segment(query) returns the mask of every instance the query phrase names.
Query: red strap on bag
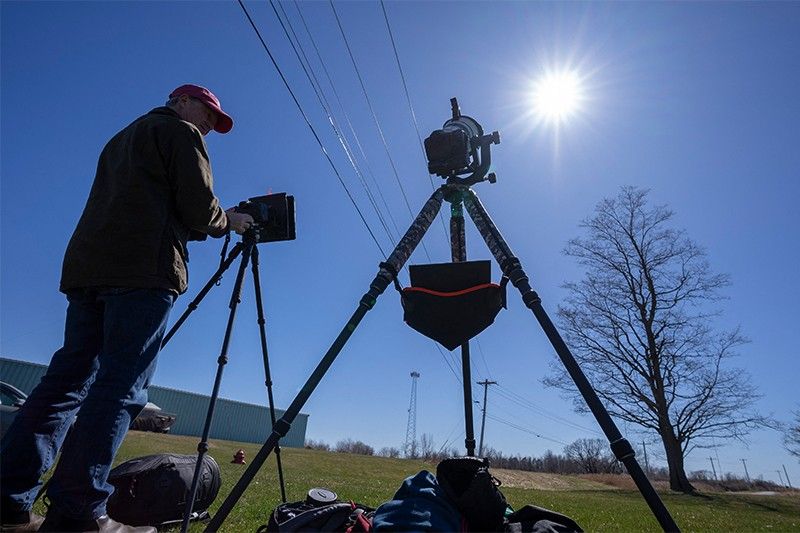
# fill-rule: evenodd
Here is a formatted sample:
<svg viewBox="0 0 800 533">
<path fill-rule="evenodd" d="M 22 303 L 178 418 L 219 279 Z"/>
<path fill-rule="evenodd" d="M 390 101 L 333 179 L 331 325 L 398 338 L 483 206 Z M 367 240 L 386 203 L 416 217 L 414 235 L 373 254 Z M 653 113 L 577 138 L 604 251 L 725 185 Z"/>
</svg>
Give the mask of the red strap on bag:
<svg viewBox="0 0 800 533">
<path fill-rule="evenodd" d="M 421 287 L 407 287 L 403 289 L 403 291 L 416 292 L 422 292 L 433 295 L 443 297 L 453 297 L 462 295 L 486 288 L 491 287 L 499 288 L 499 285 L 491 283 L 486 283 L 458 291 L 446 292 L 437 291 Z"/>
<path fill-rule="evenodd" d="M 366 533 L 372 531 L 372 525 L 370 521 L 365 517 L 363 512 L 356 515 L 356 522 L 346 530 L 346 533 L 353 533 L 362 532 Z M 354 501 L 350 501 L 351 506 L 354 511 L 358 508 Z"/>
</svg>

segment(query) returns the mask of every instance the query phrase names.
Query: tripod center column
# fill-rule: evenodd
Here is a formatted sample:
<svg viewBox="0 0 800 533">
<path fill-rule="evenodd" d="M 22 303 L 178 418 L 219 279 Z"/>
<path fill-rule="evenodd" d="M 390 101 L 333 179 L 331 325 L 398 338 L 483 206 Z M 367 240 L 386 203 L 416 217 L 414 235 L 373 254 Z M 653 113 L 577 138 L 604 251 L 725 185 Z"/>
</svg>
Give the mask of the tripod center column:
<svg viewBox="0 0 800 533">
<path fill-rule="evenodd" d="M 465 225 L 463 210 L 462 198 L 461 194 L 456 194 L 447 200 L 451 202 L 450 234 L 451 248 L 451 262 L 466 262 L 466 256 Z"/>
<path fill-rule="evenodd" d="M 450 230 L 451 244 L 451 259 L 452 263 L 466 262 L 465 222 L 463 212 L 463 199 L 469 188 L 463 185 L 449 184 L 444 198 L 451 204 Z M 470 345 L 468 341 L 461 345 L 462 367 L 462 376 L 464 399 L 465 427 L 465 445 L 468 456 L 474 456 L 476 443 L 474 434 L 473 407 L 471 384 Z"/>
</svg>

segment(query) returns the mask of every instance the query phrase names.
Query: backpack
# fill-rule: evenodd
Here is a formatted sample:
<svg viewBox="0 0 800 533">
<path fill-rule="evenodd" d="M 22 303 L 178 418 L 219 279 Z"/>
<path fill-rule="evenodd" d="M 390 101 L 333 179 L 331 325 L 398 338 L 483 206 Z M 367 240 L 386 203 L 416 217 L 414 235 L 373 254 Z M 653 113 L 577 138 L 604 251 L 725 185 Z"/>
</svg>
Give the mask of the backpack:
<svg viewBox="0 0 800 533">
<path fill-rule="evenodd" d="M 502 531 L 514 533 L 579 533 L 583 531 L 577 523 L 565 515 L 543 508 L 531 505 L 526 505 L 516 512 L 508 505 L 505 497 L 499 489 L 500 482 L 489 473 L 489 460 L 475 457 L 459 457 L 442 460 L 437 467 L 437 480 L 447 497 L 466 520 L 469 531 Z"/>
<path fill-rule="evenodd" d="M 315 488 L 309 491 L 309 497 L 304 501 L 290 502 L 281 504 L 271 513 L 268 524 L 260 526 L 257 532 L 333 531 L 338 531 L 351 533 L 372 531 L 371 517 L 374 513 L 374 509 L 351 501 L 347 502 L 340 501 L 335 493 L 324 489 Z"/>
<path fill-rule="evenodd" d="M 470 456 L 445 459 L 437 465 L 436 478 L 448 499 L 467 521 L 469 531 L 503 531 L 504 525 L 504 516 L 508 506 L 504 495 L 499 489 L 500 482 L 489 473 L 489 460 Z"/>
<path fill-rule="evenodd" d="M 196 455 L 158 454 L 130 460 L 119 465 L 110 472 L 108 482 L 114 486 L 115 490 L 109 499 L 107 505 L 108 514 L 117 521 L 134 526 L 149 525 L 162 525 L 179 522 L 182 520 L 193 477 L 197 459 Z M 211 456 L 206 454 L 203 458 L 193 510 L 192 520 L 209 518 L 207 510 L 218 494 L 221 484 L 220 468 Z"/>
</svg>

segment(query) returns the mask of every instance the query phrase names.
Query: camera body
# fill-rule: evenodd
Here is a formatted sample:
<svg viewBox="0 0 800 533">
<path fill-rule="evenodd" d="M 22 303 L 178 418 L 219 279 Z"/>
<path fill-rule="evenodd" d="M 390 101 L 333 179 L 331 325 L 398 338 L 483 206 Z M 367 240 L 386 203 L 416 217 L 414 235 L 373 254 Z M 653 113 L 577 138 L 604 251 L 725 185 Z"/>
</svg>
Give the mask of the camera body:
<svg viewBox="0 0 800 533">
<path fill-rule="evenodd" d="M 432 132 L 423 142 L 428 162 L 428 172 L 448 180 L 448 183 L 460 183 L 468 185 L 484 180 L 490 166 L 490 144 L 499 144 L 499 132 L 494 132 L 486 136 L 482 127 L 473 117 L 462 115 L 456 98 L 451 98 L 452 118 L 446 121 L 441 128 Z M 465 174 L 470 174 L 465 178 L 457 178 Z M 493 182 L 494 176 L 490 175 L 488 179 Z"/>
<path fill-rule="evenodd" d="M 428 162 L 428 169 L 429 173 L 441 176 L 448 176 L 459 173 L 470 166 L 471 140 L 468 134 L 460 129 L 449 130 L 445 129 L 434 130 L 429 137 L 425 139 L 424 144 Z"/>
<path fill-rule="evenodd" d="M 248 214 L 254 219 L 254 226 L 248 231 L 256 234 L 258 243 L 292 240 L 296 239 L 295 222 L 295 210 L 294 197 L 282 192 L 268 195 L 253 197 L 239 203 L 236 208 L 236 212 Z"/>
</svg>

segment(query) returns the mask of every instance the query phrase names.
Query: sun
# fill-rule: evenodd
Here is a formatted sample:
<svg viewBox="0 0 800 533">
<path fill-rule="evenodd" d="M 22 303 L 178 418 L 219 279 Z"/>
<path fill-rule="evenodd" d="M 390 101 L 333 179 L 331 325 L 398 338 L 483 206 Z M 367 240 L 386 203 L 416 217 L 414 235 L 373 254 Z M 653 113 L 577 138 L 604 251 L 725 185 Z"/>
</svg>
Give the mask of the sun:
<svg viewBox="0 0 800 533">
<path fill-rule="evenodd" d="M 581 79 L 575 71 L 548 72 L 534 82 L 532 94 L 533 113 L 542 119 L 555 123 L 560 123 L 576 113 L 580 108 L 583 97 Z"/>
</svg>

